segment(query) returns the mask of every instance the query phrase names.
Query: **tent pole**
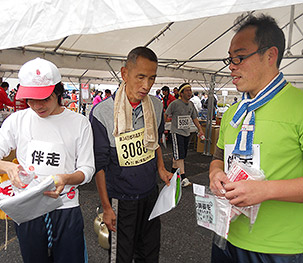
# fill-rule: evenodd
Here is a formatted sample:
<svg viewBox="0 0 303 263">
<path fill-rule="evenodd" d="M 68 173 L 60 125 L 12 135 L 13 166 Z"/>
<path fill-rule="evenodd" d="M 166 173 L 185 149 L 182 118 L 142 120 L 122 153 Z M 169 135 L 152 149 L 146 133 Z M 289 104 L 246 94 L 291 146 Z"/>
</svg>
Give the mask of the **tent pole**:
<svg viewBox="0 0 303 263">
<path fill-rule="evenodd" d="M 62 39 L 58 45 L 57 45 L 53 51 L 54 52 L 56 52 L 65 41 L 69 36 L 66 36 L 66 37 Z"/>
<path fill-rule="evenodd" d="M 117 81 L 118 81 L 120 86 L 121 82 L 121 81 L 119 77 L 110 64 L 108 60 L 106 60 L 106 62 L 109 67 L 111 71 L 110 72 L 112 75 L 116 80 Z"/>
<path fill-rule="evenodd" d="M 205 135 L 206 139 L 204 143 L 204 154 L 210 156 L 211 137 L 212 129 L 213 110 L 214 106 L 214 98 L 215 80 L 215 75 L 212 75 L 211 78 L 210 88 L 208 94 L 207 116 Z"/>
<path fill-rule="evenodd" d="M 164 33 L 168 30 L 170 30 L 170 28 L 174 23 L 175 22 L 171 22 L 162 30 L 154 37 L 143 46 L 147 47 L 148 46 L 153 42 L 158 39 L 160 39 L 158 38 L 162 35 L 164 35 Z"/>
<path fill-rule="evenodd" d="M 82 93 L 81 80 L 84 75 L 88 72 L 88 68 L 79 78 L 79 100 L 78 100 L 79 102 L 78 107 L 78 111 L 76 112 L 80 113 L 81 112 L 81 108 L 83 101 L 82 97 Z M 90 80 L 86 81 L 89 82 L 89 81 Z"/>
<path fill-rule="evenodd" d="M 291 51 L 290 51 L 292 39 L 293 29 L 294 21 L 294 17 L 295 7 L 293 4 L 291 7 L 290 21 L 289 24 L 289 28 L 288 43 L 286 51 L 286 54 L 291 55 Z"/>
<path fill-rule="evenodd" d="M 178 66 L 177 69 L 180 69 L 185 64 L 190 61 L 195 57 L 198 55 L 214 43 L 221 38 L 226 34 L 231 31 L 231 30 L 237 26 L 237 24 L 241 23 L 241 21 L 245 20 L 249 15 L 250 14 L 254 12 L 255 11 L 251 11 L 251 12 L 241 19 L 238 23 L 233 25 L 226 30 L 213 40 L 190 57 L 187 62 L 185 62 Z"/>
<path fill-rule="evenodd" d="M 78 103 L 79 101 L 78 105 L 78 109 L 77 112 L 80 113 L 80 109 L 82 104 L 82 93 L 81 80 L 81 76 L 79 79 L 79 98 Z"/>
</svg>

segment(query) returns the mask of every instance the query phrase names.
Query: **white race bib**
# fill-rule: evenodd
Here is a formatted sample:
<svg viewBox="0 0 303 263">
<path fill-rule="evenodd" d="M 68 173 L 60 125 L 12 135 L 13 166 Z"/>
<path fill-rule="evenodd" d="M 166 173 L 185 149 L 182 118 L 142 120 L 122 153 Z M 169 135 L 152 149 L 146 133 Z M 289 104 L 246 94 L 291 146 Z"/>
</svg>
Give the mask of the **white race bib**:
<svg viewBox="0 0 303 263">
<path fill-rule="evenodd" d="M 140 165 L 149 161 L 155 157 L 155 151 L 149 150 L 145 148 L 143 144 L 144 132 L 144 128 L 122 134 L 115 138 L 116 148 L 119 162 L 120 166 L 128 167 L 132 166 L 136 166 Z"/>
<path fill-rule="evenodd" d="M 46 142 L 33 140 L 29 143 L 26 158 L 26 165 L 25 169 L 29 171 L 34 171 L 38 175 L 51 175 L 60 174 L 64 173 L 64 171 L 66 156 L 63 144 Z"/>
<path fill-rule="evenodd" d="M 189 129 L 190 127 L 191 121 L 191 117 L 189 115 L 186 115 L 182 116 L 178 116 L 178 129 Z"/>
<path fill-rule="evenodd" d="M 260 145 L 258 144 L 253 144 L 253 155 L 252 159 L 241 159 L 238 157 L 232 155 L 232 152 L 235 146 L 234 144 L 226 144 L 225 147 L 224 154 L 224 158 L 225 162 L 224 171 L 227 173 L 232 162 L 233 158 L 237 158 L 239 161 L 257 169 L 260 169 Z"/>
</svg>

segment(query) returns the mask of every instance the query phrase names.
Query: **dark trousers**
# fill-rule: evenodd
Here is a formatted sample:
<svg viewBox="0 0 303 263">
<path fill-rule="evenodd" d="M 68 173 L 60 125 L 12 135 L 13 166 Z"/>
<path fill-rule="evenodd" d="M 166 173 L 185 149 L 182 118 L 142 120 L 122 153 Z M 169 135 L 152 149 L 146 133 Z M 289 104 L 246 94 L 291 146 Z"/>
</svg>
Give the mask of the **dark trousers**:
<svg viewBox="0 0 303 263">
<path fill-rule="evenodd" d="M 152 193 L 146 197 L 138 200 L 118 200 L 118 218 L 117 241 L 117 249 L 116 262 L 123 263 L 131 263 L 134 258 L 136 263 L 142 262 L 151 263 L 156 263 L 159 261 L 160 239 L 160 230 L 161 226 L 159 217 L 156 218 L 150 221 L 148 219 L 158 196 L 158 189 L 156 186 Z"/>
<path fill-rule="evenodd" d="M 211 263 L 303 263 L 303 254 L 289 255 L 267 254 L 254 252 L 246 250 L 234 246 L 230 243 L 228 241 L 224 250 L 221 249 L 213 243 L 212 250 L 212 256 Z"/>
<path fill-rule="evenodd" d="M 176 133 L 173 133 L 172 136 L 172 146 L 173 156 L 174 160 L 185 159 L 187 155 L 187 153 L 189 142 L 190 136 L 183 136 Z"/>
<path fill-rule="evenodd" d="M 19 225 L 15 224 L 23 261 L 26 263 L 48 263 L 53 262 L 60 263 L 73 262 L 81 263 L 85 262 L 86 252 L 83 229 L 84 229 L 83 219 L 80 207 L 76 207 L 74 208 L 55 210 L 49 213 L 52 222 L 53 240 L 53 245 L 51 249 L 51 256 L 48 256 L 48 250 L 46 226 L 43 216 L 37 218 Z"/>
</svg>

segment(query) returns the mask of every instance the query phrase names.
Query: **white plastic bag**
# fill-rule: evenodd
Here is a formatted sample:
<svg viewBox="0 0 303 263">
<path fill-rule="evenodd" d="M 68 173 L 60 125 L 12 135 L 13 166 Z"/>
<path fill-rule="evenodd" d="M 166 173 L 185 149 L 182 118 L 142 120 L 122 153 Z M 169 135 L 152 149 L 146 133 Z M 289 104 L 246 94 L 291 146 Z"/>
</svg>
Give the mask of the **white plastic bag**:
<svg viewBox="0 0 303 263">
<path fill-rule="evenodd" d="M 227 174 L 228 179 L 232 182 L 235 182 L 243 180 L 255 180 L 260 181 L 265 180 L 265 176 L 263 171 L 244 164 L 240 162 L 237 160 L 233 160 L 233 161 Z M 256 204 L 256 205 L 245 207 L 239 207 L 233 206 L 232 211 L 232 215 L 231 213 L 232 220 L 235 220 L 241 213 L 250 218 L 250 224 L 252 225 L 255 223 L 260 205 L 261 204 Z"/>
<path fill-rule="evenodd" d="M 232 207 L 227 199 L 219 197 L 214 195 L 208 187 L 202 186 L 198 186 L 194 184 L 195 204 L 196 202 L 196 212 L 197 224 L 213 231 L 218 235 L 226 239 L 227 239 L 229 228 L 231 216 L 231 211 Z M 195 188 L 199 187 L 204 187 L 205 191 L 204 195 L 196 191 L 195 192 Z"/>
</svg>

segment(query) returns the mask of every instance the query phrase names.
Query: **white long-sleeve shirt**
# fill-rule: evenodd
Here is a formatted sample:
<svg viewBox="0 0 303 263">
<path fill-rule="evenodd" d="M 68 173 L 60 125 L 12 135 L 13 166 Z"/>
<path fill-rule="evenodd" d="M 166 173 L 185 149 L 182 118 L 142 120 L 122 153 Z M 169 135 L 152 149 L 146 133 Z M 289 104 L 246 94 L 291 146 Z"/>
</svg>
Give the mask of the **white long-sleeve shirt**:
<svg viewBox="0 0 303 263">
<path fill-rule="evenodd" d="M 189 100 L 192 101 L 198 113 L 202 108 L 202 106 L 201 101 L 198 96 L 194 96 Z"/>
<path fill-rule="evenodd" d="M 12 149 L 16 149 L 16 156 L 20 165 L 26 170 L 34 168 L 37 175 L 42 178 L 45 176 L 64 173 L 70 174 L 76 171 L 82 171 L 86 177 L 81 184 L 88 183 L 92 178 L 95 170 L 94 166 L 93 139 L 91 126 L 87 118 L 82 115 L 66 109 L 61 113 L 57 115 L 51 115 L 45 118 L 40 117 L 30 108 L 25 110 L 19 111 L 13 114 L 5 120 L 0 130 L 0 159 L 8 155 Z M 60 208 L 67 208 L 74 207 L 79 205 L 77 185 L 66 185 L 61 194 L 63 204 Z"/>
</svg>

